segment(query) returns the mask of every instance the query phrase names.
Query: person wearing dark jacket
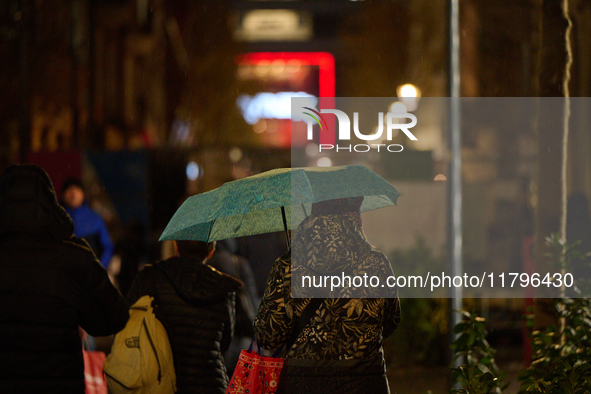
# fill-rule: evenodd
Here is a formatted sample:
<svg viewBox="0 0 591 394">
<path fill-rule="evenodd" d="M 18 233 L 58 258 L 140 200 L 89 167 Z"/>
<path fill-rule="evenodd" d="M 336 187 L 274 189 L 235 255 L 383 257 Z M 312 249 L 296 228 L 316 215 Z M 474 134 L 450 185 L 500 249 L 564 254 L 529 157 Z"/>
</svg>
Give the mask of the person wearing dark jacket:
<svg viewBox="0 0 591 394">
<path fill-rule="evenodd" d="M 233 240 L 225 240 L 217 243 L 215 252 L 207 262 L 212 267 L 222 272 L 240 280 L 244 285 L 237 290 L 235 302 L 236 308 L 234 335 L 231 343 L 228 349 L 224 354 L 225 363 L 229 377 L 233 374 L 242 349 L 248 348 L 254 334 L 253 327 L 253 321 L 256 314 L 255 304 L 258 306 L 257 293 L 254 276 L 247 260 L 232 253 Z"/>
<path fill-rule="evenodd" d="M 243 283 L 230 276 L 222 273 L 205 263 L 207 259 L 212 256 L 216 244 L 196 241 L 176 241 L 176 247 L 179 255 L 146 267 L 138 273 L 126 298 L 131 305 L 144 295 L 154 296 L 156 305 L 155 314 L 167 331 L 172 350 L 177 383 L 177 393 L 225 393 L 229 380 L 224 363 L 223 354 L 229 346 L 233 333 L 235 310 L 235 293 Z"/>
<path fill-rule="evenodd" d="M 58 203 L 53 186 L 46 172 L 36 165 L 18 165 L 7 168 L 0 177 L 0 393 L 85 393 L 84 368 L 79 326 L 95 337 L 115 334 L 124 327 L 129 317 L 127 303 L 111 283 L 104 269 L 86 242 L 73 236 L 72 220 Z"/>
</svg>

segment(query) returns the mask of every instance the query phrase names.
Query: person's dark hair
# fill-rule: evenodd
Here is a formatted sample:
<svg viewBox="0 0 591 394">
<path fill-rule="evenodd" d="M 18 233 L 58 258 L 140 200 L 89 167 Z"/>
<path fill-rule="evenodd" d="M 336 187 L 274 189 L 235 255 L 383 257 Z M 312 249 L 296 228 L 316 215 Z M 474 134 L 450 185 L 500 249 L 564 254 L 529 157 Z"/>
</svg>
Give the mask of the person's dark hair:
<svg viewBox="0 0 591 394">
<path fill-rule="evenodd" d="M 68 189 L 73 186 L 75 186 L 79 188 L 84 191 L 84 189 L 82 183 L 80 179 L 76 177 L 70 177 L 66 179 L 62 185 L 62 193 L 66 191 Z"/>
<path fill-rule="evenodd" d="M 196 259 L 200 261 L 204 260 L 211 251 L 215 249 L 216 242 L 207 243 L 202 241 L 182 240 L 177 240 L 176 243 L 178 252 L 181 257 L 187 257 Z"/>
</svg>

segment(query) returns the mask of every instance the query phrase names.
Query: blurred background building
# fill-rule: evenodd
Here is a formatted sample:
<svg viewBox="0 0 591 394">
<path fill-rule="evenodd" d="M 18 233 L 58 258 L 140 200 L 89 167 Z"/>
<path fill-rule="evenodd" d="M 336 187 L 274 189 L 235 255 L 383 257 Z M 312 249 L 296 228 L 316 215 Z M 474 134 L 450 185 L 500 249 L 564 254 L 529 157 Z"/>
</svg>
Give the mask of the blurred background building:
<svg viewBox="0 0 591 394">
<path fill-rule="evenodd" d="M 158 236 L 185 197 L 214 188 L 226 181 L 278 167 L 291 166 L 289 98 L 300 93 L 320 97 L 397 97 L 397 88 L 410 83 L 425 97 L 446 97 L 448 78 L 447 2 L 442 0 L 383 1 L 111 0 L 3 0 L 0 7 L 0 168 L 27 160 L 44 166 L 51 176 L 58 191 L 63 180 L 72 175 L 81 176 L 89 187 L 88 196 L 109 224 L 120 255 L 139 264 L 159 258 Z M 559 229 L 560 203 L 561 123 L 539 127 L 527 123 L 518 128 L 509 123 L 518 107 L 507 100 L 503 118 L 483 128 L 479 118 L 463 119 L 462 148 L 464 264 L 487 264 L 519 269 L 527 262 L 543 260 L 543 248 L 531 249 Z M 464 0 L 460 2 L 461 52 L 461 95 L 467 97 L 562 97 L 562 84 L 566 62 L 565 37 L 566 22 L 557 0 Z M 449 156 L 446 131 L 439 126 L 423 129 L 421 143 L 410 145 L 403 156 L 377 158 L 376 167 L 404 193 L 406 205 L 392 211 L 390 221 L 409 224 L 395 241 L 383 238 L 381 228 L 368 229 L 368 238 L 390 255 L 402 259 L 444 259 L 447 239 L 446 182 Z M 474 305 L 492 320 L 493 341 L 501 345 L 500 359 L 521 364 L 523 299 L 474 300 Z M 584 97 L 591 94 L 591 48 L 586 42 L 591 32 L 591 2 L 572 0 L 568 4 L 574 28 L 570 37 L 573 55 L 570 95 Z M 577 101 L 580 127 L 572 127 L 568 151 L 568 192 L 591 196 L 591 164 L 588 101 Z M 432 313 L 437 303 L 425 310 L 429 342 L 417 337 L 406 342 L 414 365 L 445 365 L 444 349 L 429 351 L 428 346 L 445 346 L 446 313 Z M 400 367 L 405 363 L 395 357 L 390 363 Z"/>
</svg>

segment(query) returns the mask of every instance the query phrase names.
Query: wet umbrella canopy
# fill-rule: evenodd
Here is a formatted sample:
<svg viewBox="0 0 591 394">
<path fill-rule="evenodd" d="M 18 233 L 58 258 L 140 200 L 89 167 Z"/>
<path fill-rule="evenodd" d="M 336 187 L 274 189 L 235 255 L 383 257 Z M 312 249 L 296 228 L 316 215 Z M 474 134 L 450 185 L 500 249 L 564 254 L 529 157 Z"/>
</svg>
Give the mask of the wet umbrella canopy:
<svg viewBox="0 0 591 394">
<path fill-rule="evenodd" d="M 193 196 L 186 200 L 173 216 L 159 240 L 197 240 L 210 242 L 225 239 L 272 232 L 295 228 L 311 211 L 311 203 L 342 198 L 364 196 L 361 212 L 395 205 L 400 193 L 386 181 L 374 172 L 361 165 L 336 167 L 281 168 L 227 183 L 214 190 Z"/>
</svg>

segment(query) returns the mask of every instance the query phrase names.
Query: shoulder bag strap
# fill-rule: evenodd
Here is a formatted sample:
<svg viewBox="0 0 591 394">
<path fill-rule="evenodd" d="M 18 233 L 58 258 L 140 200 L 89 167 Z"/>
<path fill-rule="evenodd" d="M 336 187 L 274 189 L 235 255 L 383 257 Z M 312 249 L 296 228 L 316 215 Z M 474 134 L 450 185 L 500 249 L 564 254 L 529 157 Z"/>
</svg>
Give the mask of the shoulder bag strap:
<svg viewBox="0 0 591 394">
<path fill-rule="evenodd" d="M 149 281 L 150 282 L 148 295 L 152 296 L 154 299 L 153 303 L 153 307 L 155 307 L 158 305 L 157 294 L 157 285 L 156 285 L 158 273 L 157 265 L 156 264 L 152 264 L 153 269 L 152 272 L 151 277 Z"/>
<path fill-rule="evenodd" d="M 310 320 L 313 318 L 317 310 L 320 306 L 325 300 L 324 298 L 311 298 L 311 299 L 307 306 L 303 310 L 301 315 L 297 319 L 295 328 L 291 335 L 287 341 L 286 346 L 286 350 L 289 350 Z"/>
</svg>

